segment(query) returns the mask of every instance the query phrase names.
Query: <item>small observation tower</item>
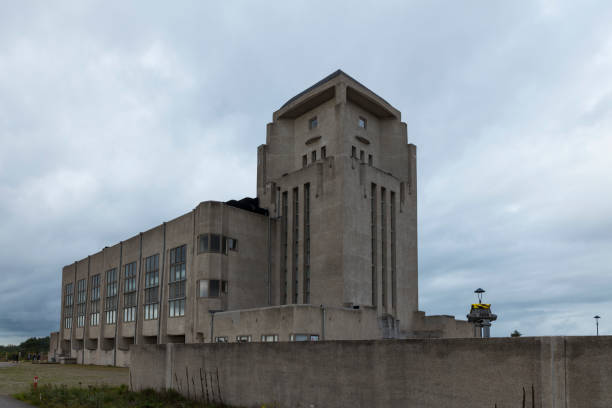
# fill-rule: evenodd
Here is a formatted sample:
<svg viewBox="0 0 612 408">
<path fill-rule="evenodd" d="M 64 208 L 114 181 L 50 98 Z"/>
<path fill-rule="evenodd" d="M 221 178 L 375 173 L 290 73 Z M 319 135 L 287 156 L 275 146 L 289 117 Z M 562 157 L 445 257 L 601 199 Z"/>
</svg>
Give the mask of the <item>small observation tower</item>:
<svg viewBox="0 0 612 408">
<path fill-rule="evenodd" d="M 471 305 L 470 313 L 467 315 L 468 321 L 474 323 L 475 337 L 488 338 L 490 337 L 490 332 L 491 322 L 496 320 L 498 316 L 491 312 L 491 305 L 482 303 L 482 295 L 486 292 L 482 288 L 478 288 L 473 292 L 477 294 L 478 303 Z"/>
</svg>

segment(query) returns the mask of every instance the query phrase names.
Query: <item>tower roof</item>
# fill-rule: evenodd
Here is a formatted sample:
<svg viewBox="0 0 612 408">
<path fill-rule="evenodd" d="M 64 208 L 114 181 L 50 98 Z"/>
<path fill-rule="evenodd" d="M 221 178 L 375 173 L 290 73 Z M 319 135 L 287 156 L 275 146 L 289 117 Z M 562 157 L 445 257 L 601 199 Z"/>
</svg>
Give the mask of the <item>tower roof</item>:
<svg viewBox="0 0 612 408">
<path fill-rule="evenodd" d="M 274 119 L 294 118 L 323 103 L 335 97 L 336 95 L 336 85 L 340 83 L 346 85 L 346 94 L 340 97 L 357 104 L 379 117 L 384 118 L 394 118 L 401 119 L 401 113 L 387 102 L 387 101 L 341 70 L 339 69 L 291 98 L 274 113 Z"/>
</svg>

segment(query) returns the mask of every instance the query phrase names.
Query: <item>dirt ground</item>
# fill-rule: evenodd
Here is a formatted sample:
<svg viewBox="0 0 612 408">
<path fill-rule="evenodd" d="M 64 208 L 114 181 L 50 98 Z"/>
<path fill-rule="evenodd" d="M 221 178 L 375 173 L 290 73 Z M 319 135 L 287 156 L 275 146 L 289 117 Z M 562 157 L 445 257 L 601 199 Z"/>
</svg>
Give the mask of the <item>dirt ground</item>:
<svg viewBox="0 0 612 408">
<path fill-rule="evenodd" d="M 38 384 L 65 384 L 71 386 L 75 386 L 99 385 L 103 384 L 110 385 L 119 385 L 124 384 L 129 385 L 129 370 L 125 368 L 83 365 L 42 364 L 22 363 L 15 365 L 11 365 L 4 363 L 0 366 L 0 395 L 9 395 L 20 391 L 32 384 L 35 376 L 38 376 Z"/>
</svg>

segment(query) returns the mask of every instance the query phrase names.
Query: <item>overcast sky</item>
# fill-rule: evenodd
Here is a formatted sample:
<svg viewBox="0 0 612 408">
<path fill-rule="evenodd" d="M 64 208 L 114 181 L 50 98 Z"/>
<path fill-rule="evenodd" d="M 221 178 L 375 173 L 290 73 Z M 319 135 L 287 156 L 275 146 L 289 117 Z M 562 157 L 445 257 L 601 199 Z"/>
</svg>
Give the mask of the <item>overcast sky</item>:
<svg viewBox="0 0 612 408">
<path fill-rule="evenodd" d="M 256 194 L 256 146 L 265 142 L 265 127 L 274 111 L 291 97 L 337 69 L 345 71 L 401 110 L 409 129 L 409 141 L 418 147 L 420 309 L 430 314 L 452 314 L 464 319 L 477 287 L 483 287 L 499 318 L 491 333 L 506 337 L 514 328 L 527 335 L 593 335 L 595 314 L 601 315 L 601 332 L 612 333 L 612 8 L 609 1 L 542 1 L 252 2 L 131 2 L 109 1 L 2 2 L 0 16 L 0 344 L 19 342 L 31 336 L 44 336 L 59 328 L 61 267 L 193 209 L 200 201 L 239 198 Z"/>
</svg>

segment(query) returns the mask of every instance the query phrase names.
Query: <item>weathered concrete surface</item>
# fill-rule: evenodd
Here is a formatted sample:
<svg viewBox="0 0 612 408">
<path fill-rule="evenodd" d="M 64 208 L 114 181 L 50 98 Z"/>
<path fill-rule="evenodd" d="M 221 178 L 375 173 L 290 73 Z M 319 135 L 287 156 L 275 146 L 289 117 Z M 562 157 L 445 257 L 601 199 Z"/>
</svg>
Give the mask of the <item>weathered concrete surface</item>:
<svg viewBox="0 0 612 408">
<path fill-rule="evenodd" d="M 173 388 L 193 398 L 213 400 L 246 407 L 266 403 L 276 403 L 278 407 L 409 407 L 430 408 L 521 407 L 525 392 L 525 407 L 550 408 L 609 408 L 612 404 L 612 337 L 544 337 L 524 338 L 349 341 L 299 343 L 192 344 L 140 345 L 133 349 L 130 372 L 134 389 L 153 388 Z"/>
</svg>

